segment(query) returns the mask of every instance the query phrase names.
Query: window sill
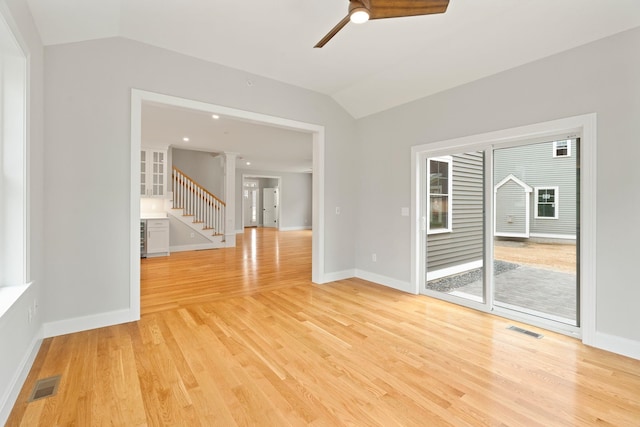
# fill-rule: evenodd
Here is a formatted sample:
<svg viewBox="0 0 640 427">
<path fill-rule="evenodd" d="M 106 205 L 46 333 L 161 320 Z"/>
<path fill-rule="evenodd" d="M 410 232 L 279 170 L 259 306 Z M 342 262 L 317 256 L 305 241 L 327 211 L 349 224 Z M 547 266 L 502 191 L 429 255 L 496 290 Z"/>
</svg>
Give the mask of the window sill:
<svg viewBox="0 0 640 427">
<path fill-rule="evenodd" d="M 2 318 L 5 314 L 15 303 L 30 286 L 32 284 L 28 283 L 23 285 L 14 286 L 10 286 L 0 287 L 0 318 Z"/>
</svg>

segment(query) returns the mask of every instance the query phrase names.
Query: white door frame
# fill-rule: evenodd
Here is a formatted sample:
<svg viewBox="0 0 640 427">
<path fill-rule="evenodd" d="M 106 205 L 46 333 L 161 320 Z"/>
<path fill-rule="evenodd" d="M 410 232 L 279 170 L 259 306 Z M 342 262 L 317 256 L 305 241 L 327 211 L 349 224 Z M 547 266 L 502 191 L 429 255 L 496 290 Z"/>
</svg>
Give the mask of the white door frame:
<svg viewBox="0 0 640 427">
<path fill-rule="evenodd" d="M 139 256 L 140 180 L 140 157 L 142 130 L 142 103 L 147 101 L 203 111 L 223 115 L 266 125 L 306 132 L 312 135 L 313 152 L 312 201 L 312 282 L 320 284 L 325 283 L 324 252 L 325 235 L 324 230 L 325 219 L 324 210 L 324 187 L 325 131 L 324 126 L 208 103 L 136 89 L 131 90 L 131 155 L 130 173 L 131 177 L 130 204 L 130 296 L 129 318 L 135 320 L 140 318 L 140 260 Z"/>
<path fill-rule="evenodd" d="M 258 179 L 262 178 L 273 179 L 277 179 L 277 186 L 279 189 L 279 196 L 282 201 L 282 177 L 280 176 L 271 175 L 251 174 L 242 174 L 242 187 L 244 187 L 245 180 Z M 278 208 L 278 230 L 280 225 L 281 215 L 281 208 L 279 203 Z M 243 208 L 244 213 L 244 198 L 242 198 Z M 262 198 L 262 195 L 258 196 Z M 243 224 L 243 230 L 244 228 L 244 222 Z M 244 216 L 243 219 L 244 221 Z"/>
<path fill-rule="evenodd" d="M 456 152 L 491 150 L 520 143 L 543 142 L 551 136 L 562 134 L 579 134 L 581 139 L 580 188 L 580 296 L 580 334 L 584 344 L 595 346 L 596 334 L 596 173 L 597 136 L 596 129 L 597 117 L 594 113 L 525 126 L 415 146 L 411 150 L 411 277 L 412 291 L 417 294 L 425 287 L 426 269 L 423 260 L 426 253 L 426 224 L 422 214 L 424 207 L 420 205 L 424 191 L 424 178 L 421 166 L 421 160 L 424 156 L 435 157 Z M 485 208 L 490 213 L 493 203 L 493 183 L 488 178 L 485 183 Z M 493 239 L 493 221 L 490 215 L 485 221 L 485 238 L 488 243 Z M 492 309 L 486 304 L 469 301 L 468 306 L 484 311 Z M 493 313 L 532 323 L 531 319 L 524 319 L 497 310 Z M 484 246 L 489 252 L 486 259 L 493 259 L 492 245 L 488 244 Z M 487 156 L 487 167 L 492 170 L 492 156 Z M 538 326 L 556 330 L 547 323 Z M 559 328 L 558 332 L 571 334 L 573 332 Z M 467 302 L 457 299 L 453 302 L 467 304 Z M 492 283 L 488 283 L 490 293 Z"/>
<path fill-rule="evenodd" d="M 247 208 L 246 201 L 244 197 L 244 191 L 246 191 L 245 184 L 248 181 L 257 183 L 259 181 L 252 179 L 248 179 L 244 174 L 243 176 L 241 190 L 241 195 L 242 205 L 241 209 L 243 213 L 242 216 L 242 225 L 241 223 L 242 232 L 247 225 L 246 222 L 246 212 Z M 255 186 L 257 187 L 251 189 L 258 195 L 258 206 L 259 204 L 260 197 L 259 192 L 259 186 Z M 256 224 L 250 224 L 251 227 L 260 225 L 256 218 Z M 239 233 L 241 230 L 238 230 Z M 256 208 L 257 211 L 257 205 Z"/>
</svg>

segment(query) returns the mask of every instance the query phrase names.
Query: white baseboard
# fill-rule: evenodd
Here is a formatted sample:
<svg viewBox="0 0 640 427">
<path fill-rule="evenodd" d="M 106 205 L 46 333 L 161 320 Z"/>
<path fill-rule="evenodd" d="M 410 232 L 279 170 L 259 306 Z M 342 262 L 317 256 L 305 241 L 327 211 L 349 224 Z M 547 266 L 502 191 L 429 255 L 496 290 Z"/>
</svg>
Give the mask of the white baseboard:
<svg viewBox="0 0 640 427">
<path fill-rule="evenodd" d="M 405 292 L 415 294 L 415 291 L 409 282 L 406 282 L 385 276 L 357 269 L 350 269 L 337 272 L 327 273 L 323 275 L 321 284 L 342 280 L 355 277 Z"/>
<path fill-rule="evenodd" d="M 394 289 L 413 294 L 417 294 L 414 288 L 410 282 L 403 281 L 396 279 L 362 270 L 356 269 L 355 273 L 355 277 L 389 287 Z"/>
<path fill-rule="evenodd" d="M 139 317 L 135 316 L 132 310 L 128 309 L 123 309 L 109 312 L 51 322 L 48 322 L 43 325 L 43 336 L 46 338 L 78 332 L 140 320 Z"/>
<path fill-rule="evenodd" d="M 0 425 L 5 425 L 21 390 L 32 367 L 39 350 L 42 342 L 43 331 L 41 327 L 40 329 L 33 339 L 26 354 L 7 388 L 7 392 L 0 402 Z"/>
<path fill-rule="evenodd" d="M 222 248 L 225 247 L 224 243 L 200 243 L 202 244 L 186 245 L 170 246 L 170 252 L 176 252 L 189 251 L 202 250 Z"/>
<path fill-rule="evenodd" d="M 640 360 L 640 342 L 621 337 L 608 334 L 596 331 L 594 335 L 594 339 L 592 345 L 597 348 L 639 360 Z"/>
<path fill-rule="evenodd" d="M 294 231 L 307 230 L 311 230 L 312 228 L 312 226 L 295 226 L 293 227 L 281 227 L 280 226 L 279 231 Z"/>
<path fill-rule="evenodd" d="M 350 270 L 337 271 L 339 272 L 326 273 L 322 275 L 322 281 L 318 284 L 323 284 L 332 282 L 346 279 L 355 277 L 355 270 L 349 269 Z"/>
</svg>

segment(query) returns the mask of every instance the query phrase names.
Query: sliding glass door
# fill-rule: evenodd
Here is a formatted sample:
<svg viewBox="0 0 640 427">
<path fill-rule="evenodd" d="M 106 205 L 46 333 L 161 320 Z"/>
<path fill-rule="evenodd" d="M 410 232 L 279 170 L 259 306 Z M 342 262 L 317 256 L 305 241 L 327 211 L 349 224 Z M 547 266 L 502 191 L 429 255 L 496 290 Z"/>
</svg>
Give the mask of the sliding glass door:
<svg viewBox="0 0 640 427">
<path fill-rule="evenodd" d="M 484 154 L 481 150 L 423 158 L 424 176 L 424 207 L 426 232 L 424 236 L 426 251 L 426 291 L 481 303 L 485 302 L 484 248 L 485 244 L 484 191 L 485 173 Z"/>
<path fill-rule="evenodd" d="M 421 170 L 419 192 L 422 227 L 420 234 L 422 249 L 422 293 L 465 305 L 550 325 L 560 324 L 578 328 L 579 324 L 579 202 L 580 140 L 574 136 L 560 135 L 530 142 L 503 143 L 469 151 L 445 150 L 422 153 L 419 162 Z"/>
<path fill-rule="evenodd" d="M 495 306 L 556 322 L 578 326 L 579 318 L 578 304 L 579 286 L 577 268 L 579 254 L 577 250 L 579 218 L 579 138 L 571 138 L 507 147 L 493 150 L 494 213 L 493 251 L 495 268 L 494 273 L 493 300 Z"/>
</svg>

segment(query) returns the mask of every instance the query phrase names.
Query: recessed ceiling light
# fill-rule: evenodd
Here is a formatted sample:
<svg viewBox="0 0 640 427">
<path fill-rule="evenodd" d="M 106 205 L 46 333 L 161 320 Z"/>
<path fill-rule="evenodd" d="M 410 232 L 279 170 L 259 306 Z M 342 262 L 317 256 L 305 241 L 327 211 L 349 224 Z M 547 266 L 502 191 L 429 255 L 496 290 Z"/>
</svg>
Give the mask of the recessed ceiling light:
<svg viewBox="0 0 640 427">
<path fill-rule="evenodd" d="M 220 116 L 216 114 L 214 114 L 213 113 L 212 118 L 217 120 L 218 118 L 219 120 Z"/>
<path fill-rule="evenodd" d="M 247 161 L 246 164 L 247 166 L 251 165 L 251 162 Z"/>
<path fill-rule="evenodd" d="M 187 137 L 183 137 L 183 141 L 186 142 L 190 141 L 189 140 L 189 138 Z"/>
</svg>

